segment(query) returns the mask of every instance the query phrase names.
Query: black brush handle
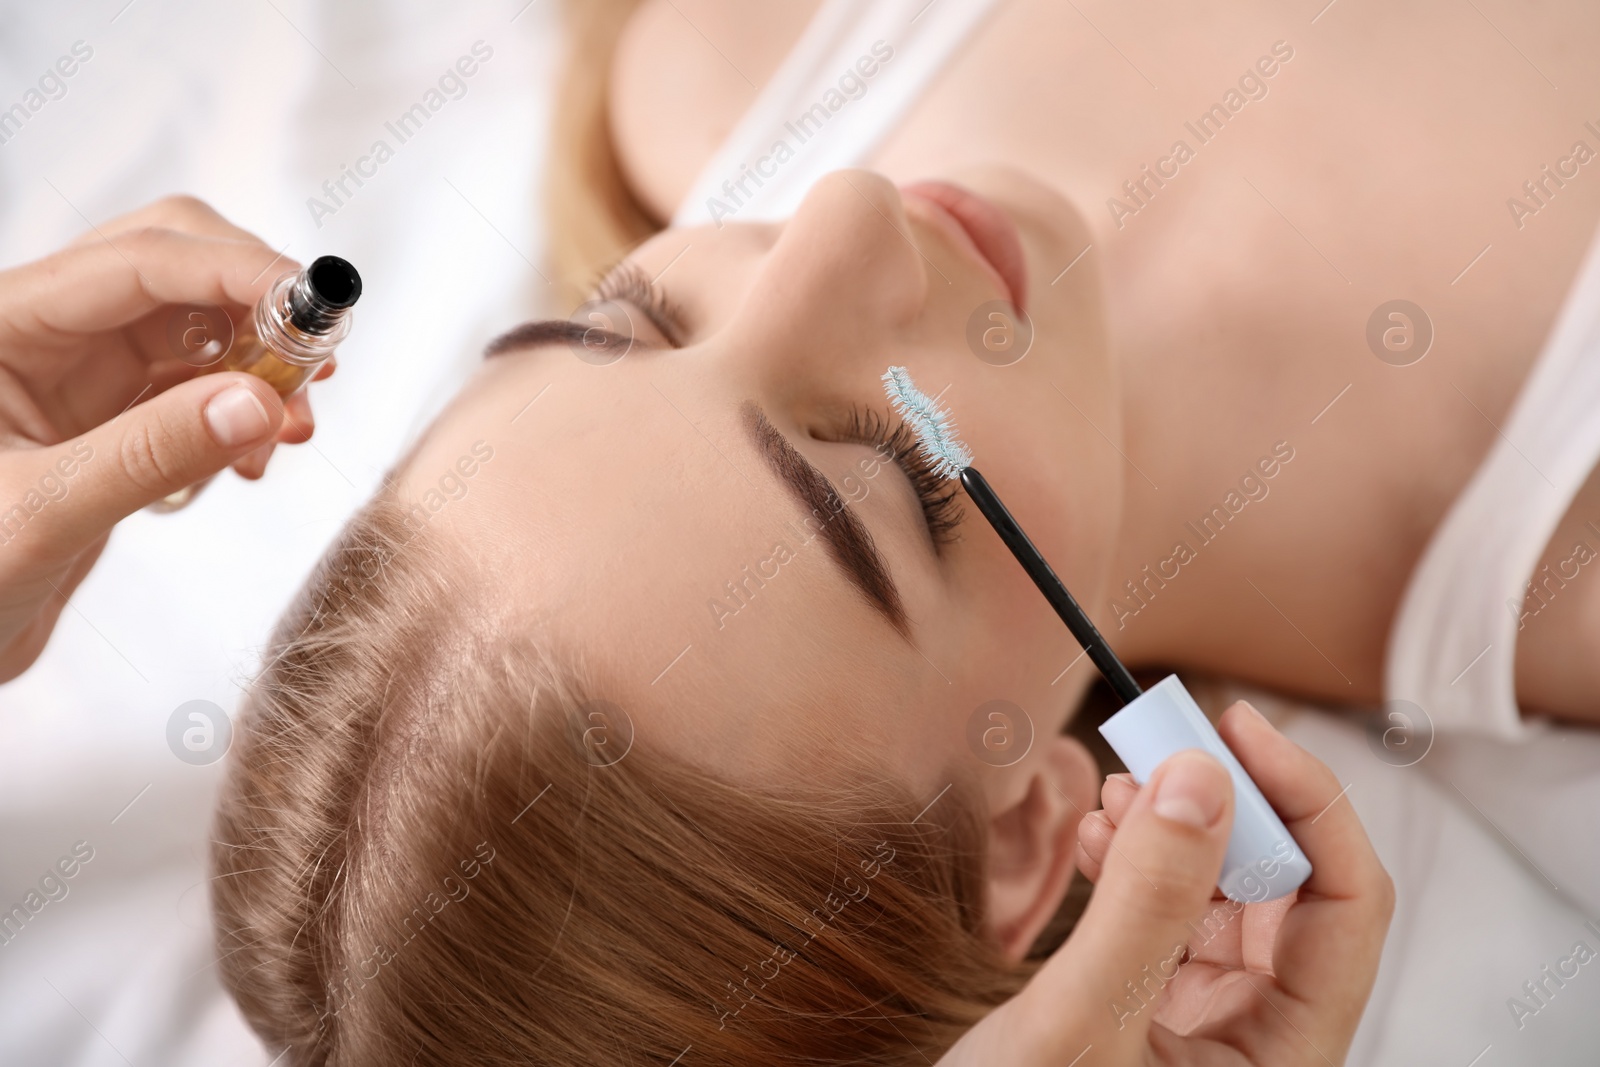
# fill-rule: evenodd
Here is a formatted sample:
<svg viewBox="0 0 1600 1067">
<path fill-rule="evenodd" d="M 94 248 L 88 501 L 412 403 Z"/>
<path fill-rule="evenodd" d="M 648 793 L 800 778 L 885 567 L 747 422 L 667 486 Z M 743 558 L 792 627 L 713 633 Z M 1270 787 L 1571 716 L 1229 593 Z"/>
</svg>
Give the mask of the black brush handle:
<svg viewBox="0 0 1600 1067">
<path fill-rule="evenodd" d="M 1123 663 L 1118 659 L 1105 640 L 982 475 L 975 468 L 967 467 L 960 473 L 960 480 L 967 493 L 1082 647 L 1124 705 L 1139 697 L 1143 692 Z"/>
</svg>

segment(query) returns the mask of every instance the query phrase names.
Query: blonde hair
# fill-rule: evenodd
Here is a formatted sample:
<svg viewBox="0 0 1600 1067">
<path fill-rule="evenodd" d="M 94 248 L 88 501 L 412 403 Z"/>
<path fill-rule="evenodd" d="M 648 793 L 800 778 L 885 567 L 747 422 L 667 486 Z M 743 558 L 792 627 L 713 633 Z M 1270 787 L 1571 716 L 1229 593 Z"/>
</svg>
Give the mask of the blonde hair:
<svg viewBox="0 0 1600 1067">
<path fill-rule="evenodd" d="M 212 857 L 215 928 L 222 977 L 257 1033 L 290 1065 L 671 1063 L 691 1045 L 694 1064 L 922 1064 L 934 1060 L 971 1024 L 1018 989 L 1029 968 L 1007 963 L 983 932 L 985 821 L 961 783 L 919 820 L 925 802 L 864 761 L 847 757 L 804 789 L 741 788 L 621 736 L 595 735 L 597 707 L 618 731 L 625 718 L 550 649 L 479 620 L 480 587 L 459 550 L 412 526 L 389 494 L 381 494 L 345 531 L 275 635 L 266 667 L 247 698 L 216 823 Z"/>
</svg>

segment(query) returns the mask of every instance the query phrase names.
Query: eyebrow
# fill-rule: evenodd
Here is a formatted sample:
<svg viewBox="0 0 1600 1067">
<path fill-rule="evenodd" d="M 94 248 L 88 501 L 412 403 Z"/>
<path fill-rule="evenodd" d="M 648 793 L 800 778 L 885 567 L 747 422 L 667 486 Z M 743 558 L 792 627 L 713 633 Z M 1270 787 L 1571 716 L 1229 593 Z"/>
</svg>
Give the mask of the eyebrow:
<svg viewBox="0 0 1600 1067">
<path fill-rule="evenodd" d="M 755 401 L 747 401 L 742 408 L 744 423 L 765 463 L 811 516 L 821 522 L 820 530 L 831 556 L 849 580 L 903 637 L 910 638 L 908 621 L 898 590 L 868 530 L 821 472 L 800 454 L 770 422 Z"/>
<path fill-rule="evenodd" d="M 494 338 L 484 349 L 484 358 L 488 359 L 513 351 L 543 345 L 559 343 L 585 345 L 592 349 L 596 340 L 602 341 L 602 348 L 627 347 L 631 340 L 620 334 L 566 319 L 548 319 L 525 322 Z"/>
<path fill-rule="evenodd" d="M 754 400 L 743 404 L 744 423 L 764 461 L 808 513 L 822 524 L 820 530 L 831 556 L 849 580 L 904 638 L 910 640 L 909 622 L 898 589 L 868 529 L 842 499 L 826 476 L 800 454 L 770 422 Z M 592 344 L 597 334 L 607 346 L 628 344 L 629 338 L 569 320 L 552 319 L 526 322 L 496 337 L 484 349 L 486 360 L 516 350 L 557 343 Z"/>
</svg>

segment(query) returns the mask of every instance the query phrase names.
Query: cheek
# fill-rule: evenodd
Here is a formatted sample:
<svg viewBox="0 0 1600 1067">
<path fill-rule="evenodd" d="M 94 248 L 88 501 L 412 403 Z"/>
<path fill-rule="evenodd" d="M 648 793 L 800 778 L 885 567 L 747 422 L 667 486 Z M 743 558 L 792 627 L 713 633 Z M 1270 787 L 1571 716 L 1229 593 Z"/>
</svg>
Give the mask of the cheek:
<svg viewBox="0 0 1600 1067">
<path fill-rule="evenodd" d="M 934 625 L 947 635 L 949 644 L 941 648 L 942 657 L 931 650 L 927 653 L 954 682 L 970 712 L 984 701 L 1003 699 L 1018 703 L 1032 717 L 1051 704 L 1062 686 L 1050 686 L 1080 651 L 1034 584 L 984 520 L 969 503 L 960 544 L 972 549 L 954 569 L 958 594 L 944 602 Z M 1070 680 L 1087 666 L 1087 660 L 1074 666 L 1062 681 Z"/>
<path fill-rule="evenodd" d="M 1081 480 L 1073 486 L 1075 541 L 1082 558 L 1070 562 L 1078 585 L 1074 591 L 1091 615 L 1106 598 L 1109 590 L 1120 585 L 1124 577 L 1113 573 L 1119 531 L 1122 524 L 1125 485 L 1124 462 L 1103 440 L 1079 442 L 1086 460 L 1080 473 Z"/>
<path fill-rule="evenodd" d="M 1111 573 L 1123 507 L 1125 462 L 1120 455 L 1120 419 L 1103 394 L 1097 398 L 1084 390 L 1069 399 L 1048 379 L 991 401 L 997 409 L 984 414 L 990 424 L 1003 419 L 1007 425 L 995 427 L 996 444 L 988 449 L 974 445 L 978 465 L 1026 533 L 1075 599 L 1092 615 L 1113 577 Z M 1016 613 L 1071 643 L 1070 635 L 1036 586 L 975 507 L 966 501 L 962 536 L 986 547 L 998 562 L 1002 576 L 996 579 Z"/>
</svg>

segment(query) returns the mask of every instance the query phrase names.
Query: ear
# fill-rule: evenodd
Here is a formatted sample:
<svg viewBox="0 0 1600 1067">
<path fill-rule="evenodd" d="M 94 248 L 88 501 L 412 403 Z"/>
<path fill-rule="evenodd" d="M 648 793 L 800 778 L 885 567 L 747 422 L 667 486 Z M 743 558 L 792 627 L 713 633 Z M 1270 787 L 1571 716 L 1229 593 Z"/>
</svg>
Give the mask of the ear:
<svg viewBox="0 0 1600 1067">
<path fill-rule="evenodd" d="M 1095 808 L 1100 774 L 1091 753 L 1076 739 L 1058 736 L 1036 741 L 1036 750 L 1015 769 L 1024 773 L 1002 792 L 991 792 L 991 813 L 987 865 L 989 930 L 1008 959 L 1020 960 L 1056 912 L 1072 880 L 1078 823 L 1082 816 Z"/>
</svg>

